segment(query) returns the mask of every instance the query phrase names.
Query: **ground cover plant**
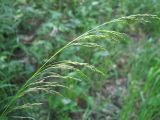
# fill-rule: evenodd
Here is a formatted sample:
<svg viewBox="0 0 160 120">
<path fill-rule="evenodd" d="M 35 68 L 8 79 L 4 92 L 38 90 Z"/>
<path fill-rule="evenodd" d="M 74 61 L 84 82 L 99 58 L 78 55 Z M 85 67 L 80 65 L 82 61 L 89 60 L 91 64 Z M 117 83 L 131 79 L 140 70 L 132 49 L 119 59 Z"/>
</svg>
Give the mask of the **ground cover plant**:
<svg viewBox="0 0 160 120">
<path fill-rule="evenodd" d="M 137 119 L 156 120 L 160 118 L 160 114 L 158 109 L 160 105 L 159 98 L 159 57 L 159 29 L 158 4 L 153 7 L 154 2 L 145 0 L 132 2 L 126 1 L 117 2 L 101 0 L 102 2 L 89 0 L 85 1 L 65 1 L 67 2 L 49 1 L 38 2 L 32 1 L 7 1 L 1 1 L 0 13 L 2 13 L 0 25 L 1 29 L 0 33 L 1 41 L 0 48 L 1 52 L 0 57 L 0 106 L 0 119 L 34 119 L 51 120 L 56 119 L 61 120 L 82 119 L 86 120 L 90 119 L 97 120 L 101 119 L 107 120 L 120 119 L 124 120 L 129 119 Z M 124 17 L 120 17 L 131 13 L 126 10 L 133 9 L 132 6 L 145 3 L 145 6 L 138 6 L 133 13 L 143 13 L 148 7 L 152 8 L 147 13 L 154 13 L 158 15 L 144 14 L 137 14 Z M 111 18 L 112 14 L 115 18 L 107 23 L 106 17 Z M 100 23 L 105 23 L 97 26 L 96 16 Z M 95 9 L 97 5 L 100 7 L 99 12 Z M 108 12 L 107 16 L 103 16 L 107 10 Z M 88 31 L 86 31 L 90 28 L 94 28 Z M 67 8 L 69 4 L 71 8 Z M 78 33 L 80 37 L 76 37 Z"/>
</svg>

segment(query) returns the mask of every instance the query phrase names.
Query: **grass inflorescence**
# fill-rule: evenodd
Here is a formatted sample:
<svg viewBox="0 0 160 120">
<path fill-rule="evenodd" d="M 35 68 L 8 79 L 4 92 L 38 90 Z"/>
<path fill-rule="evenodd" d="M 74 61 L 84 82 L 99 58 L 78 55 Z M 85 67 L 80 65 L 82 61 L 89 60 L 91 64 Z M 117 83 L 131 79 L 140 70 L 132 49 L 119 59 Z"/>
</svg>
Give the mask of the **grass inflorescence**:
<svg viewBox="0 0 160 120">
<path fill-rule="evenodd" d="M 90 48 L 94 48 L 103 50 L 108 49 L 107 46 L 111 44 L 120 44 L 129 40 L 129 37 L 124 33 L 119 32 L 105 29 L 106 28 L 108 24 L 124 24 L 128 25 L 132 23 L 151 23 L 156 20 L 159 21 L 160 19 L 156 15 L 144 14 L 139 14 L 135 15 L 131 15 L 126 17 L 123 17 L 106 22 L 88 31 L 71 41 L 63 47 L 60 49 L 47 60 L 22 86 L 16 93 L 15 95 L 10 98 L 9 102 L 5 105 L 1 114 L 1 119 L 2 119 L 9 115 L 9 113 L 15 111 L 13 110 L 31 108 L 34 106 L 41 105 L 41 103 L 27 103 L 18 106 L 14 104 L 19 100 L 24 98 L 22 97 L 33 92 L 37 92 L 35 93 L 40 94 L 42 92 L 52 94 L 62 94 L 58 91 L 56 91 L 56 88 L 64 88 L 68 89 L 68 87 L 63 84 L 63 80 L 67 80 L 69 78 L 74 80 L 81 81 L 81 79 L 71 76 L 67 75 L 72 71 L 76 71 L 76 70 L 80 71 L 82 75 L 89 77 L 83 72 L 82 68 L 87 68 L 87 69 L 105 76 L 105 74 L 98 69 L 93 65 L 90 65 L 89 63 L 73 61 L 71 60 L 67 60 L 56 62 L 54 61 L 55 57 L 65 50 L 66 49 L 72 46 L 81 46 Z M 146 115 L 148 119 L 155 115 L 155 117 L 159 115 L 158 110 L 157 104 L 159 107 L 159 103 L 157 102 L 159 98 L 158 94 L 159 88 L 158 89 L 159 81 L 159 68 L 155 67 L 159 65 L 155 65 L 150 71 L 147 77 L 147 79 L 144 86 L 142 91 L 142 95 L 144 95 L 144 101 L 141 108 L 139 112 L 138 119 L 142 119 L 146 118 L 145 114 L 149 112 L 151 113 Z M 132 98 L 130 98 L 128 104 L 127 102 L 126 109 L 124 106 L 124 111 L 121 115 L 121 119 L 125 119 L 129 117 L 126 113 L 127 109 L 131 109 L 135 102 L 134 100 L 139 97 L 137 92 Z M 99 41 L 103 41 L 106 42 L 106 46 L 104 45 L 99 44 Z M 57 79 L 62 79 L 62 82 L 56 81 L 54 80 Z M 65 74 L 63 74 L 58 71 L 65 71 Z M 148 88 L 152 88 L 150 92 L 148 92 Z M 153 79 L 155 79 L 155 82 L 152 82 Z"/>
</svg>

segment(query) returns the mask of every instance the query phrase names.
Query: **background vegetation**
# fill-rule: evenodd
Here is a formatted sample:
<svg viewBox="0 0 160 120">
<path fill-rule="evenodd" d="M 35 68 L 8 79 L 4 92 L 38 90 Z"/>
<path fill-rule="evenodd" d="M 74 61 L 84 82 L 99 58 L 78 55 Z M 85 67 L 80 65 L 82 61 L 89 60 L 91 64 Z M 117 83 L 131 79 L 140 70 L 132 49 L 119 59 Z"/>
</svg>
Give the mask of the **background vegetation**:
<svg viewBox="0 0 160 120">
<path fill-rule="evenodd" d="M 119 44 L 111 44 L 100 41 L 99 44 L 105 47 L 107 46 L 107 50 L 100 50 L 94 47 L 90 49 L 86 48 L 87 44 L 81 47 L 70 47 L 54 58 L 54 62 L 66 60 L 70 60 L 79 62 L 75 66 L 79 63 L 88 63 L 94 65 L 106 75 L 102 75 L 87 68 L 83 66 L 80 66 L 81 70 L 57 70 L 57 72 L 66 76 L 65 79 L 54 78 L 53 81 L 57 81 L 65 86 L 63 89 L 63 86 L 54 88 L 57 94 L 48 94 L 41 92 L 29 93 L 15 103 L 16 108 L 5 117 L 0 118 L 6 120 L 28 119 L 45 120 L 120 120 L 118 119 L 127 120 L 133 119 L 140 120 L 160 120 L 160 113 L 158 108 L 160 108 L 160 68 L 159 70 L 160 62 L 160 40 L 159 38 L 160 26 L 160 21 L 150 21 L 146 24 L 141 23 L 137 24 L 131 21 L 129 24 L 118 23 L 106 25 L 104 29 L 125 33 L 131 38 L 125 38 L 127 42 L 123 42 Z M 123 0 L 119 1 L 115 0 L 45 0 L 41 1 L 31 0 L 0 0 L 0 114 L 1 116 L 9 101 L 14 97 L 17 92 L 30 76 L 47 61 L 50 56 L 76 37 L 100 24 L 113 19 L 134 14 L 153 14 L 160 16 L 160 0 Z M 25 104 L 20 107 L 26 109 L 18 109 L 18 106 Z M 33 102 L 38 104 L 31 105 Z M 39 103 L 43 103 L 39 107 Z"/>
</svg>

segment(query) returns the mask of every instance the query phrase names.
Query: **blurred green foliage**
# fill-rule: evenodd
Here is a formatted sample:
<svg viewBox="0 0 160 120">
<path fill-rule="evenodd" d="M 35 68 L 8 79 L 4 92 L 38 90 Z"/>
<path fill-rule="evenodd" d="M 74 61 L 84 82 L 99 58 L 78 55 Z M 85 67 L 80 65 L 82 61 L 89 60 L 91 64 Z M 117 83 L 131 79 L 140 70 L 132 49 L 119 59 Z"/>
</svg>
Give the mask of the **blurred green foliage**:
<svg viewBox="0 0 160 120">
<path fill-rule="evenodd" d="M 153 68 L 155 72 L 160 70 L 156 67 L 160 57 L 158 53 L 160 49 L 158 40 L 160 28 L 158 23 L 155 22 L 154 24 L 150 24 L 146 27 L 142 25 L 134 26 L 134 24 L 130 24 L 127 28 L 121 24 L 117 25 L 110 25 L 106 28 L 124 32 L 137 41 L 132 41 L 128 46 L 124 45 L 111 48 L 110 51 L 96 51 L 95 49 L 91 50 L 81 47 L 70 47 L 61 54 L 56 57 L 55 61 L 69 59 L 81 62 L 86 61 L 93 64 L 98 68 L 104 72 L 107 76 L 100 76 L 85 69 L 84 70 L 87 75 L 92 77 L 88 77 L 77 71 L 72 72 L 71 76 L 75 76 L 85 79 L 80 82 L 70 79 L 65 81 L 66 86 L 70 88 L 59 90 L 63 96 L 53 95 L 40 95 L 38 99 L 41 98 L 45 105 L 39 109 L 35 108 L 31 110 L 24 110 L 20 111 L 20 116 L 31 116 L 41 120 L 51 120 L 56 119 L 60 120 L 97 119 L 97 120 L 104 119 L 118 119 L 120 115 L 122 119 L 131 119 L 132 115 L 126 112 L 130 110 L 133 115 L 133 119 L 137 119 L 141 120 L 145 118 L 142 111 L 149 107 L 159 106 L 158 96 L 147 92 L 146 88 L 141 86 L 146 80 L 148 85 L 153 84 L 150 79 L 160 79 L 158 78 L 154 78 L 154 73 L 151 73 Z M 41 1 L 31 0 L 0 0 L 0 106 L 4 106 L 6 102 L 10 100 L 10 97 L 14 95 L 16 90 L 34 73 L 36 69 L 40 67 L 51 55 L 71 40 L 82 33 L 96 26 L 101 23 L 108 21 L 112 19 L 132 14 L 147 13 L 160 15 L 160 0 L 136 0 L 132 1 L 128 0 L 59 0 L 45 0 Z M 115 82 L 125 78 L 129 79 L 129 87 L 128 88 L 133 96 L 128 98 L 129 95 L 120 95 L 116 91 L 116 100 L 122 99 L 124 101 L 129 99 L 131 101 L 126 105 L 118 107 L 114 104 L 112 98 L 106 97 L 103 93 L 104 88 L 107 81 L 111 80 Z M 139 91 L 142 87 L 141 93 L 144 95 L 145 99 L 150 98 L 148 101 L 143 102 L 143 100 L 137 101 L 133 101 L 136 99 L 140 99 Z M 143 109 L 136 110 L 135 104 L 140 104 Z M 17 115 L 16 111 L 9 116 Z M 36 98 L 29 97 L 28 99 L 34 99 L 36 102 Z M 3 107 L 0 107 L 0 112 L 1 112 Z M 148 115 L 148 119 L 153 117 Z M 27 102 L 27 99 L 21 102 Z M 158 119 L 157 115 L 154 119 Z M 10 117 L 9 119 L 17 119 Z M 139 111 L 140 113 L 136 116 Z"/>
</svg>

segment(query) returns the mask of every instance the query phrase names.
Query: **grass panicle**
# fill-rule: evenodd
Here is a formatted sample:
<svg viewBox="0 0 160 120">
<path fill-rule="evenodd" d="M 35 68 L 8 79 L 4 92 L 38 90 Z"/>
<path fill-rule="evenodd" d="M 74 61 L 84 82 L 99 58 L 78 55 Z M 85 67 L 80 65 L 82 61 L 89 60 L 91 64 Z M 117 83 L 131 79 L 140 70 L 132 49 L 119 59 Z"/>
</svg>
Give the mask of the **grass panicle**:
<svg viewBox="0 0 160 120">
<path fill-rule="evenodd" d="M 29 103 L 19 106 L 14 106 L 17 100 L 22 99 L 23 96 L 28 93 L 40 91 L 52 94 L 61 94 L 54 89 L 54 88 L 59 87 L 67 87 L 61 83 L 58 82 L 54 80 L 56 79 L 66 79 L 70 77 L 71 78 L 80 81 L 78 78 L 71 76 L 63 75 L 59 73 L 56 72 L 59 70 L 68 71 L 68 73 L 71 71 L 78 71 L 85 76 L 86 76 L 80 68 L 86 67 L 87 68 L 102 75 L 104 75 L 104 73 L 103 73 L 94 66 L 87 63 L 82 63 L 74 61 L 68 61 L 70 60 L 62 61 L 57 63 L 53 61 L 54 58 L 64 50 L 69 47 L 72 46 L 81 46 L 105 49 L 104 46 L 99 45 L 97 42 L 99 39 L 111 43 L 120 43 L 128 40 L 127 34 L 114 31 L 103 29 L 109 24 L 115 24 L 122 23 L 129 24 L 134 22 L 135 23 L 146 23 L 151 22 L 154 20 L 160 20 L 156 15 L 144 14 L 139 14 L 135 15 L 131 15 L 126 17 L 123 17 L 106 22 L 88 31 L 71 41 L 59 50 L 54 54 L 37 70 L 17 92 L 10 101 L 5 107 L 3 112 L 2 113 L 0 118 L 6 117 L 9 113 L 15 110 L 25 108 L 29 108 L 36 105 L 42 105 L 38 103 L 27 104 Z"/>
</svg>

